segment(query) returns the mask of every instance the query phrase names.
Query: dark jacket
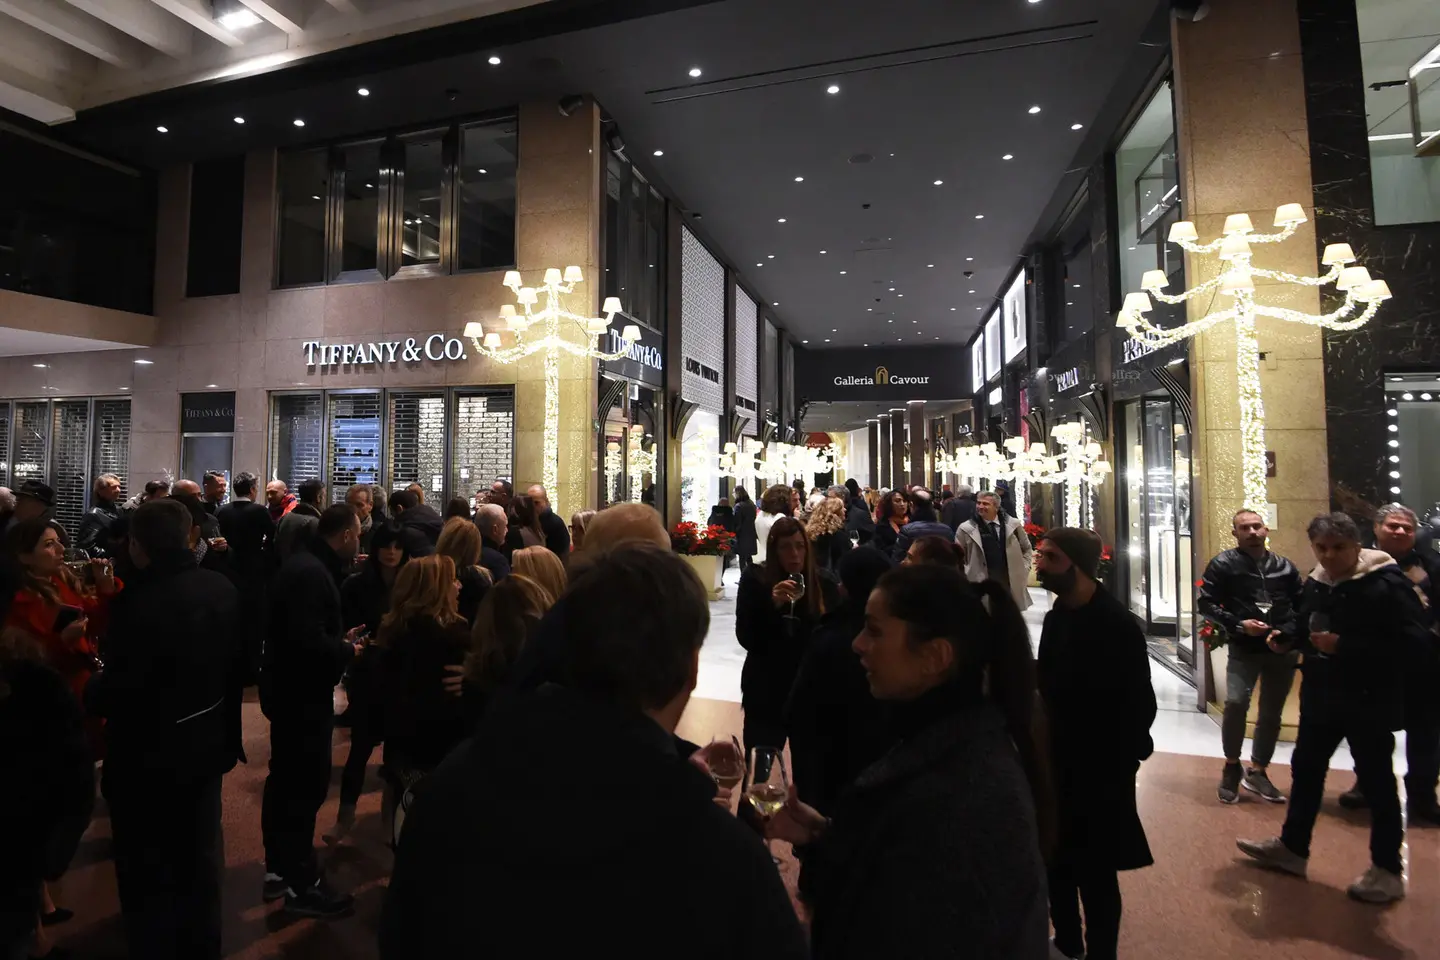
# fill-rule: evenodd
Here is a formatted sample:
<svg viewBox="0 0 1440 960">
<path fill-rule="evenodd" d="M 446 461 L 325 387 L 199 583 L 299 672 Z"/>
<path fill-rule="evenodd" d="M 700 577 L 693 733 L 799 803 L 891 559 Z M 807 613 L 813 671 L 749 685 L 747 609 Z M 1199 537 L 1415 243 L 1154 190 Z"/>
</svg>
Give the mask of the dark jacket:
<svg viewBox="0 0 1440 960">
<path fill-rule="evenodd" d="M 161 790 L 166 783 L 227 773 L 242 756 L 240 714 L 243 677 L 242 651 L 236 629 L 239 592 L 225 576 L 198 567 L 190 550 L 154 558 L 112 599 L 104 669 L 92 678 L 85 694 L 90 713 L 105 718 L 106 756 L 104 772 L 105 783 Z"/>
<path fill-rule="evenodd" d="M 864 609 L 844 601 L 836 611 L 826 615 L 815 631 L 793 685 L 786 712 L 786 725 L 789 732 L 793 779 L 800 799 L 824 814 L 832 815 L 841 794 L 860 772 L 880 757 L 891 744 L 886 725 L 887 707 L 871 695 L 864 668 L 851 646 L 864 624 Z"/>
<path fill-rule="evenodd" d="M 265 553 L 273 541 L 275 526 L 266 505 L 243 499 L 235 499 L 219 508 L 216 514 L 221 536 L 225 538 L 235 560 L 237 570 L 244 579 L 266 578 L 271 568 Z"/>
<path fill-rule="evenodd" d="M 1379 724 L 1387 731 L 1402 729 L 1404 716 L 1403 703 L 1405 675 L 1433 643 L 1433 636 L 1424 626 L 1424 610 L 1413 583 L 1386 553 L 1364 548 L 1353 576 L 1336 584 L 1318 565 L 1307 580 L 1302 594 L 1300 644 L 1303 651 L 1301 698 L 1302 718 L 1323 722 Z M 1321 654 L 1308 641 L 1316 614 L 1328 619 L 1328 630 L 1340 636 L 1335 653 Z"/>
<path fill-rule="evenodd" d="M 842 557 L 854 547 L 848 530 L 843 529 L 838 531 L 822 534 L 813 539 L 811 545 L 815 555 L 817 566 L 838 576 L 838 565 Z"/>
<path fill-rule="evenodd" d="M 741 957 L 805 960 L 809 955 L 792 905 L 761 841 L 733 816 L 713 803 L 714 783 L 675 752 L 673 737 L 647 717 L 555 686 L 511 702 L 486 718 L 474 738 L 463 743 L 421 783 L 398 849 L 380 927 L 380 956 L 386 960 L 425 960 L 474 953 L 477 909 L 484 909 L 484 952 L 497 957 L 683 956 L 690 960 L 731 960 Z M 604 750 L 575 750 L 577 730 Z M 595 791 L 597 783 L 619 784 L 620 789 Z"/>
<path fill-rule="evenodd" d="M 941 521 L 950 528 L 953 534 L 964 523 L 974 518 L 976 513 L 976 497 L 972 494 L 956 496 L 944 504 L 941 509 Z"/>
<path fill-rule="evenodd" d="M 876 523 L 874 539 L 871 544 L 888 556 L 892 556 L 899 534 L 887 519 Z"/>
<path fill-rule="evenodd" d="M 87 551 L 90 556 L 96 558 L 107 558 L 113 556 L 114 550 L 110 535 L 111 529 L 120 516 L 119 502 L 109 503 L 98 501 L 87 511 L 80 523 L 75 541 L 75 547 Z"/>
<path fill-rule="evenodd" d="M 1268 551 L 1259 563 L 1237 547 L 1221 552 L 1208 563 L 1201 580 L 1198 602 L 1199 612 L 1224 628 L 1230 636 L 1229 645 L 1238 650 L 1252 654 L 1270 653 L 1265 635 L 1253 637 L 1246 634 L 1240 624 L 1248 618 L 1263 621 L 1279 629 L 1293 642 L 1298 636 L 1298 621 L 1302 584 L 1298 571 L 1288 559 Z M 1270 600 L 1272 605 L 1268 613 L 1262 613 L 1255 603 L 1261 598 Z"/>
<path fill-rule="evenodd" d="M 1048 955 L 1048 898 L 1030 787 L 1001 715 L 994 706 L 941 687 L 896 711 L 906 734 L 887 754 L 863 771 L 841 799 L 828 831 L 807 852 L 802 885 L 813 908 L 812 955 L 817 960 L 962 957 L 978 960 L 1044 960 Z"/>
<path fill-rule="evenodd" d="M 563 561 L 567 559 L 570 551 L 571 541 L 568 525 L 565 520 L 549 509 L 545 509 L 541 514 L 539 518 L 541 529 L 545 539 L 545 546 L 554 553 Z"/>
<path fill-rule="evenodd" d="M 954 540 L 955 533 L 944 523 L 937 521 L 914 521 L 901 528 L 891 551 L 891 557 L 897 563 L 903 560 L 914 541 L 926 536 L 939 536 L 947 540 Z"/>
<path fill-rule="evenodd" d="M 734 543 L 735 555 L 742 557 L 753 557 L 757 549 L 755 522 L 757 514 L 756 507 L 753 501 L 749 499 L 736 503 L 733 510 L 736 538 Z"/>
<path fill-rule="evenodd" d="M 510 573 L 510 565 L 505 553 L 491 544 L 489 540 L 482 540 L 482 550 L 480 560 L 480 565 L 486 567 L 491 573 L 493 581 L 497 583 Z"/>
<path fill-rule="evenodd" d="M 470 627 L 463 619 L 444 627 L 428 617 L 416 617 L 399 626 L 397 631 L 383 631 L 381 683 L 385 724 L 385 765 L 393 770 L 432 770 L 467 733 L 466 715 L 461 698 L 449 695 L 443 690 L 444 666 L 462 665 L 469 649 Z"/>
<path fill-rule="evenodd" d="M 1424 547 L 1414 549 L 1402 556 L 1395 557 L 1396 563 L 1414 586 L 1425 607 L 1421 625 L 1430 633 L 1429 642 L 1421 646 L 1419 660 L 1409 677 L 1411 687 L 1437 684 L 1440 673 L 1440 556 L 1432 549 Z M 1431 696 L 1428 690 L 1424 696 Z"/>
<path fill-rule="evenodd" d="M 418 532 L 418 536 L 413 538 L 410 544 L 411 556 L 433 555 L 435 546 L 443 529 L 444 520 L 433 508 L 426 504 L 420 504 L 415 507 L 404 510 L 399 514 L 397 521 L 401 526 Z"/>
<path fill-rule="evenodd" d="M 377 562 L 372 559 L 364 564 L 354 573 L 345 578 L 340 588 L 343 630 L 347 631 L 358 626 L 366 626 L 372 634 L 378 633 L 383 616 L 389 609 L 392 587 L 386 584 L 382 576 Z"/>
<path fill-rule="evenodd" d="M 310 540 L 317 530 L 321 511 L 313 504 L 300 502 L 276 524 L 272 543 L 275 562 L 282 564 L 294 554 L 305 550 Z"/>
<path fill-rule="evenodd" d="M 316 537 L 308 549 L 297 552 L 283 563 L 269 589 L 267 634 L 261 683 L 262 705 L 267 716 L 290 712 L 332 711 L 332 691 L 354 656 L 353 649 L 345 640 L 339 587 L 348 565 L 339 558 L 326 542 Z"/>
<path fill-rule="evenodd" d="M 746 570 L 741 578 L 737 593 L 735 620 L 736 638 L 746 654 L 741 676 L 742 704 L 744 710 L 768 721 L 780 721 L 798 670 L 818 621 L 810 615 L 808 603 L 804 599 L 795 604 L 795 620 L 785 619 L 790 608 L 778 609 L 771 598 L 772 587 L 766 579 L 764 568 L 757 565 Z M 833 609 L 836 604 L 834 585 L 821 577 L 821 584 L 807 584 L 807 591 L 817 589 L 825 591 L 826 609 Z"/>
<path fill-rule="evenodd" d="M 1153 861 L 1137 808 L 1134 780 L 1140 763 L 1154 752 L 1150 730 L 1157 713 L 1145 636 L 1127 609 L 1100 586 L 1089 603 L 1077 609 L 1056 607 L 1046 614 L 1037 661 L 1039 687 L 1047 718 L 1059 816 L 1059 858 L 1068 863 L 1121 871 L 1149 866 Z"/>
<path fill-rule="evenodd" d="M 718 504 L 713 506 L 707 519 L 707 525 L 717 525 L 730 532 L 735 532 L 735 523 L 734 510 L 729 504 Z"/>
<path fill-rule="evenodd" d="M 480 568 L 477 566 L 458 571 L 456 577 L 461 585 L 458 601 L 458 612 L 467 624 L 473 624 L 478 609 L 491 585 L 490 581 L 486 579 Z"/>
<path fill-rule="evenodd" d="M 867 544 L 873 539 L 876 529 L 874 520 L 863 497 L 858 497 L 850 501 L 847 510 L 847 520 L 846 527 L 847 531 L 860 533 L 860 544 Z"/>
</svg>

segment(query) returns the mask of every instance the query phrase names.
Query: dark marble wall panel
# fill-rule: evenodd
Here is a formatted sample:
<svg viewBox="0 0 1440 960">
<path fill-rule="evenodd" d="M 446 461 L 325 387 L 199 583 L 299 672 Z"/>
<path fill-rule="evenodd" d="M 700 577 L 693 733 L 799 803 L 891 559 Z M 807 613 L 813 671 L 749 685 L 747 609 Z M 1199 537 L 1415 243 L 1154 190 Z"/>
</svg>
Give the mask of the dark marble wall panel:
<svg viewBox="0 0 1440 960">
<path fill-rule="evenodd" d="M 1360 508 L 1359 500 L 1374 505 L 1389 499 L 1384 467 L 1388 435 L 1383 392 L 1383 373 L 1395 369 L 1440 370 L 1440 224 L 1375 227 L 1361 59 L 1355 3 L 1342 0 L 1298 0 L 1318 243 L 1348 241 L 1374 276 L 1386 280 L 1394 295 L 1369 325 L 1352 333 L 1325 333 L 1325 371 L 1329 459 L 1332 499 L 1337 508 Z M 1325 307 L 1331 310 L 1339 301 L 1331 296 Z"/>
</svg>

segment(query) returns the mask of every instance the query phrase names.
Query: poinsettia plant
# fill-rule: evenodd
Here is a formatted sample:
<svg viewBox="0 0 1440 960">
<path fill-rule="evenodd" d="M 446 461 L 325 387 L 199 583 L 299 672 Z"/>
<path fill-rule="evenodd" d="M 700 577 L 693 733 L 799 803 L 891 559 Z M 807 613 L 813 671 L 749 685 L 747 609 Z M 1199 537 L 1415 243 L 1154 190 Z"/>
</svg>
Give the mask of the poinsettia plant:
<svg viewBox="0 0 1440 960">
<path fill-rule="evenodd" d="M 1038 524 L 1031 522 L 1026 522 L 1023 528 L 1030 540 L 1032 549 L 1037 545 L 1039 540 L 1047 530 Z"/>
<path fill-rule="evenodd" d="M 695 556 L 722 556 L 732 552 L 735 534 L 719 525 L 710 525 L 702 527 L 693 521 L 683 521 L 675 525 L 670 534 L 673 549 L 678 553 Z"/>
<path fill-rule="evenodd" d="M 1097 566 L 1097 572 L 1096 579 L 1101 582 L 1108 582 L 1110 576 L 1113 569 L 1113 556 L 1110 546 L 1102 544 L 1102 549 L 1099 562 Z"/>
</svg>

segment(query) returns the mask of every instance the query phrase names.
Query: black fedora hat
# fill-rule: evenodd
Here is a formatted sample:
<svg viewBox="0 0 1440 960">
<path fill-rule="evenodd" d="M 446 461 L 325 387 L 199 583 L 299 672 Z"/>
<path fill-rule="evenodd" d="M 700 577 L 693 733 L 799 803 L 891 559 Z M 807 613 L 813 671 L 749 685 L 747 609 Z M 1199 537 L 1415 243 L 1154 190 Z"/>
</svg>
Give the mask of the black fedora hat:
<svg viewBox="0 0 1440 960">
<path fill-rule="evenodd" d="M 53 507 L 55 503 L 55 493 L 52 487 L 40 480 L 32 478 L 24 480 L 14 492 L 16 496 L 31 497 L 41 501 L 48 507 Z"/>
</svg>

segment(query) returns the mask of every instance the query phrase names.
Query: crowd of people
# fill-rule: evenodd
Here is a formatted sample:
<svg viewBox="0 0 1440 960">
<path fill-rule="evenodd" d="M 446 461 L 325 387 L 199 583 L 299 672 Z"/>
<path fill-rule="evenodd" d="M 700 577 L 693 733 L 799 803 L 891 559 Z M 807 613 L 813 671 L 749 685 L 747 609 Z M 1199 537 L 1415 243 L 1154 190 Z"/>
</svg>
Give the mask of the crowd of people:
<svg viewBox="0 0 1440 960">
<path fill-rule="evenodd" d="M 811 957 L 927 956 L 1116 958 L 1123 912 L 1118 874 L 1154 862 L 1135 798 L 1137 770 L 1151 754 L 1156 702 L 1143 630 L 1101 580 L 1102 541 L 1093 531 L 1055 527 L 1032 541 L 1004 491 L 863 490 L 853 481 L 821 491 L 776 484 L 753 499 L 739 487 L 712 519 L 733 529 L 740 569 L 734 632 L 743 650 L 741 739 L 692 744 L 675 733 L 696 683 L 711 607 L 695 571 L 675 555 L 658 512 L 639 502 L 557 517 L 539 484 L 518 495 L 507 479 L 435 510 L 419 483 L 388 492 L 358 484 L 329 504 L 325 485 L 206 473 L 201 480 L 151 484 L 128 502 L 117 477 L 96 477 L 91 506 L 74 537 L 53 518 L 54 492 L 33 479 L 0 501 L 4 579 L 0 600 L 0 776 L 13 787 L 1 791 L 0 936 L 5 958 L 54 955 L 47 932 L 72 914 L 49 897 L 93 815 L 98 760 L 129 955 L 203 960 L 220 956 L 221 781 L 245 757 L 240 703 L 253 684 L 270 731 L 261 818 L 266 873 L 256 897 L 298 917 L 335 918 L 353 911 L 353 894 L 332 887 L 316 847 L 317 817 L 328 796 L 336 724 L 350 728 L 336 823 L 323 827 L 324 844 L 350 835 L 373 751 L 383 744 L 381 822 L 396 855 L 378 936 L 383 958 L 446 957 L 473 949 L 475 910 L 483 910 L 487 949 L 541 957 L 619 947 L 646 955 Z M 1371 867 L 1349 893 L 1376 904 L 1402 898 L 1404 822 L 1392 765 L 1393 731 L 1407 729 L 1409 819 L 1439 822 L 1440 715 L 1428 693 L 1440 678 L 1435 616 L 1436 555 L 1415 545 L 1415 514 L 1395 504 L 1380 510 L 1371 551 L 1346 515 L 1318 516 L 1308 530 L 1317 565 L 1308 578 L 1268 549 L 1265 519 L 1244 510 L 1233 517 L 1237 544 L 1206 567 L 1199 607 L 1229 644 L 1220 800 L 1287 801 L 1267 773 L 1296 664 L 1305 672 L 1288 814 L 1279 837 L 1238 843 L 1261 864 L 1304 877 L 1330 756 L 1348 740 L 1358 775 L 1344 802 L 1372 811 Z M 808 936 L 766 848 L 771 839 L 794 846 Z M 1053 597 L 1035 654 L 1024 619 L 1031 572 Z M 1258 682 L 1261 714 L 1248 767 L 1240 764 L 1248 705 Z"/>
</svg>

